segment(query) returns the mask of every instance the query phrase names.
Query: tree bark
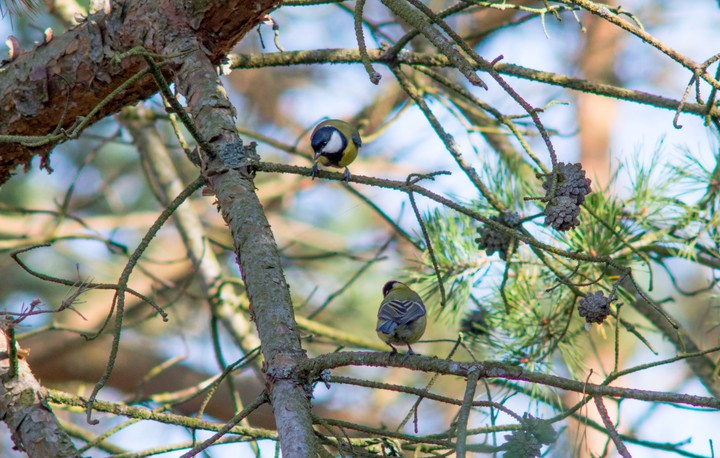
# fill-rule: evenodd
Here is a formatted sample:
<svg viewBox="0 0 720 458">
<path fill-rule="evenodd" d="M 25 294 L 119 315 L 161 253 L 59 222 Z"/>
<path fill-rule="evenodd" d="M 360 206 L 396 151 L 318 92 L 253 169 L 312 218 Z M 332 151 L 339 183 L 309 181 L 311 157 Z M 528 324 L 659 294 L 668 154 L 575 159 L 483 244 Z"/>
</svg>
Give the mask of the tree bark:
<svg viewBox="0 0 720 458">
<path fill-rule="evenodd" d="M 306 359 L 295 319 L 288 286 L 285 279 L 277 246 L 265 214 L 256 194 L 250 167 L 234 165 L 243 149 L 234 125 L 235 112 L 227 97 L 214 67 L 198 46 L 195 51 L 185 56 L 183 63 L 177 74 L 176 83 L 179 91 L 187 99 L 189 111 L 203 137 L 212 142 L 213 151 L 204 151 L 201 157 L 204 175 L 216 195 L 219 208 L 232 233 L 235 251 L 260 338 L 265 359 L 266 387 L 273 408 L 282 450 L 284 457 L 310 457 L 316 455 L 316 444 L 310 412 L 310 394 L 297 378 L 295 366 Z M 187 49 L 192 45 L 191 40 L 185 44 L 175 42 L 177 49 Z"/>
<path fill-rule="evenodd" d="M 19 56 L 4 66 L 0 74 L 0 135 L 42 136 L 54 133 L 60 136 L 59 140 L 37 147 L 27 147 L 14 142 L 0 144 L 0 184 L 4 183 L 18 166 L 28 167 L 35 154 L 44 157 L 41 166 L 50 170 L 49 155 L 53 147 L 63 140 L 61 129 L 71 130 L 77 119 L 85 116 L 128 79 L 147 67 L 144 58 L 135 56 L 118 61 L 113 58 L 139 45 L 152 52 L 167 57 L 167 45 L 179 39 L 182 33 L 193 33 L 210 61 L 217 64 L 247 32 L 257 25 L 264 15 L 280 4 L 277 0 L 236 0 L 232 1 L 210 0 L 187 2 L 168 0 L 115 0 L 109 14 L 94 14 L 81 24 L 30 51 L 21 51 Z M 147 75 L 101 107 L 88 125 L 127 106 L 150 97 L 159 90 L 151 76 Z M 174 64 L 162 67 L 171 80 L 178 65 Z"/>
<path fill-rule="evenodd" d="M 0 352 L 3 356 L 0 362 L 0 415 L 12 433 L 12 439 L 17 449 L 24 451 L 31 457 L 73 457 L 77 456 L 77 451 L 69 437 L 59 425 L 49 406 L 43 401 L 44 390 L 32 373 L 27 362 L 24 357 L 17 357 L 17 374 L 12 374 L 12 352 L 10 348 L 8 336 L 4 331 L 0 331 Z"/>
</svg>

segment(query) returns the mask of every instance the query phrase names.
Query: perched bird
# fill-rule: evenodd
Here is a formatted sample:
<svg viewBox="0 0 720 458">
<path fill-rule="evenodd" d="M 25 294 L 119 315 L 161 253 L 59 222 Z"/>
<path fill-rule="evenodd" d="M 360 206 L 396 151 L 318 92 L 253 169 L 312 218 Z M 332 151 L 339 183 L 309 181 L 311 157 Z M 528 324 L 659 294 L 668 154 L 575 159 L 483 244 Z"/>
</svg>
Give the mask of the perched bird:
<svg viewBox="0 0 720 458">
<path fill-rule="evenodd" d="M 314 129 L 311 135 L 311 144 L 315 153 L 313 166 L 311 175 L 313 179 L 317 176 L 318 168 L 318 163 L 324 166 L 328 166 L 338 168 L 345 168 L 344 174 L 345 182 L 349 181 L 350 173 L 347 166 L 354 161 L 362 144 L 358 130 L 348 123 L 337 119 L 331 119 L 319 123 Z"/>
<path fill-rule="evenodd" d="M 398 351 L 392 344 L 404 344 L 408 346 L 408 354 L 415 354 L 410 345 L 418 341 L 424 333 L 427 321 L 425 307 L 419 295 L 403 283 L 394 280 L 386 283 L 383 288 L 384 298 L 379 309 L 376 331 L 378 336 L 391 347 L 394 354 Z"/>
</svg>

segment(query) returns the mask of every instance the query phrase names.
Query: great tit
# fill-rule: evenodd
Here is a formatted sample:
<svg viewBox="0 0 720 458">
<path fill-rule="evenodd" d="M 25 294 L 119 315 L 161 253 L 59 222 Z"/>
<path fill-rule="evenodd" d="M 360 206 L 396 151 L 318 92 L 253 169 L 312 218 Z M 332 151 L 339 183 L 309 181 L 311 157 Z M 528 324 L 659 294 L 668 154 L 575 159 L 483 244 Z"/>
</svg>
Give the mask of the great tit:
<svg viewBox="0 0 720 458">
<path fill-rule="evenodd" d="M 317 176 L 318 168 L 318 163 L 324 166 L 328 166 L 338 168 L 345 168 L 344 175 L 345 180 L 347 183 L 350 177 L 350 173 L 347 166 L 354 161 L 362 144 L 358 130 L 347 122 L 335 119 L 331 119 L 322 122 L 317 125 L 312 132 L 311 137 L 311 144 L 315 153 L 313 166 L 311 175 L 313 179 Z"/>
<path fill-rule="evenodd" d="M 386 283 L 382 289 L 384 297 L 379 309 L 376 331 L 379 338 L 391 347 L 394 354 L 398 351 L 392 344 L 405 344 L 408 348 L 408 354 L 415 354 L 410 345 L 418 341 L 424 333 L 427 321 L 426 316 L 426 309 L 419 295 L 403 283 L 394 280 Z"/>
</svg>

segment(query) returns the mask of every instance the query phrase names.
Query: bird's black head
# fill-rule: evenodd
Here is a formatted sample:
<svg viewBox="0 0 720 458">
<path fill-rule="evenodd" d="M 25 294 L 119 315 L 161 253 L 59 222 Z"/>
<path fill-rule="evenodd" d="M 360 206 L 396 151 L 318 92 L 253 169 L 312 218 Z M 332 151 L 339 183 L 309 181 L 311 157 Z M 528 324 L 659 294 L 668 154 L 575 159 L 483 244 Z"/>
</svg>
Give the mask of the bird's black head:
<svg viewBox="0 0 720 458">
<path fill-rule="evenodd" d="M 335 127 L 329 126 L 324 126 L 314 131 L 311 137 L 311 145 L 315 153 L 334 153 L 341 152 L 344 148 L 347 140 L 344 137 Z M 325 151 L 326 148 L 333 138 L 334 134 L 339 141 L 338 147 L 336 151 Z"/>
<path fill-rule="evenodd" d="M 386 297 L 396 284 L 403 284 L 400 282 L 395 280 L 391 280 L 386 283 L 383 287 L 382 292 L 383 290 L 383 296 Z"/>
</svg>

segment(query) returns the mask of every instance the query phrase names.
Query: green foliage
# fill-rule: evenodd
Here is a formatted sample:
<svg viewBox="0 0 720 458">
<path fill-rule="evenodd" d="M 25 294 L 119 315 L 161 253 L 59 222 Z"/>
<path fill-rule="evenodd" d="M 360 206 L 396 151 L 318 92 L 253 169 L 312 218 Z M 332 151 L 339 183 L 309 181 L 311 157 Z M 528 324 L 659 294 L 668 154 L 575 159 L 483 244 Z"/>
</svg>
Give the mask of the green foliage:
<svg viewBox="0 0 720 458">
<path fill-rule="evenodd" d="M 584 203 L 585 211 L 581 211 L 580 218 L 580 226 L 572 231 L 568 231 L 567 236 L 562 241 L 566 243 L 568 249 L 597 256 L 612 256 L 619 262 L 627 262 L 634 256 L 629 252 L 627 242 L 639 234 L 634 234 L 626 222 L 623 215 L 624 205 L 617 197 L 595 192 L 589 195 Z"/>
<path fill-rule="evenodd" d="M 564 362 L 573 373 L 583 370 L 584 362 L 575 339 L 584 333 L 585 325 L 575 309 L 579 294 L 604 291 L 607 297 L 614 290 L 622 301 L 634 301 L 634 295 L 616 286 L 620 274 L 603 263 L 573 262 L 565 258 L 545 255 L 539 259 L 531 247 L 522 247 L 505 263 L 492 266 L 491 257 L 486 256 L 471 243 L 477 223 L 470 218 L 446 211 L 436 210 L 426 216 L 426 224 L 447 294 L 447 305 L 442 315 L 457 323 L 473 344 L 484 349 L 491 357 L 510 362 L 526 364 L 532 367 L 548 367 L 556 351 L 560 353 Z M 545 228 L 535 236 L 540 238 L 546 235 L 558 247 L 599 258 L 608 257 L 618 266 L 631 266 L 643 261 L 650 268 L 650 257 L 646 254 L 656 246 L 659 236 L 683 225 L 695 214 L 673 192 L 683 175 L 661 167 L 656 154 L 648 164 L 635 163 L 630 167 L 635 170 L 632 195 L 624 199 L 608 193 L 596 192 L 587 196 L 578 228 L 563 234 Z M 434 298 L 431 304 L 438 302 L 439 288 L 427 250 L 420 261 L 421 269 L 416 269 L 413 278 L 425 296 Z M 507 203 L 521 204 L 506 193 L 500 193 Z M 502 265 L 502 279 L 493 286 L 492 281 L 500 276 Z M 670 220 L 662 219 L 669 212 Z M 497 184 L 503 180 L 489 180 Z"/>
<path fill-rule="evenodd" d="M 483 165 L 479 171 L 481 177 L 493 196 L 509 211 L 518 211 L 522 209 L 527 212 L 536 212 L 539 208 L 534 201 L 525 201 L 523 198 L 540 194 L 540 182 L 531 173 L 514 173 L 509 169 L 504 161 L 499 161 L 491 154 L 483 156 Z M 474 206 L 479 209 L 487 208 L 487 204 L 478 202 Z M 528 171 L 532 170 L 525 161 L 518 158 L 518 162 L 525 166 Z"/>
<path fill-rule="evenodd" d="M 433 246 L 440 273 L 446 292 L 447 301 L 442 315 L 452 321 L 456 321 L 466 310 L 472 289 L 478 284 L 489 266 L 489 260 L 480 254 L 474 241 L 475 227 L 471 218 L 444 210 L 437 209 L 424 217 L 430 241 Z M 428 250 L 426 250 L 418 261 L 419 267 L 410 273 L 411 281 L 419 286 L 418 290 L 431 308 L 436 308 L 440 302 L 439 287 Z"/>
<path fill-rule="evenodd" d="M 487 310 L 487 334 L 474 339 L 475 344 L 483 349 L 494 358 L 513 363 L 524 364 L 531 368 L 545 368 L 552 360 L 554 350 L 563 339 L 570 340 L 582 327 L 581 323 L 570 313 L 573 309 L 574 295 L 566 289 L 560 288 L 546 291 L 551 285 L 544 275 L 540 266 L 526 265 L 513 265 L 513 275 L 502 289 L 498 288 L 494 295 L 481 302 L 483 307 Z"/>
</svg>

